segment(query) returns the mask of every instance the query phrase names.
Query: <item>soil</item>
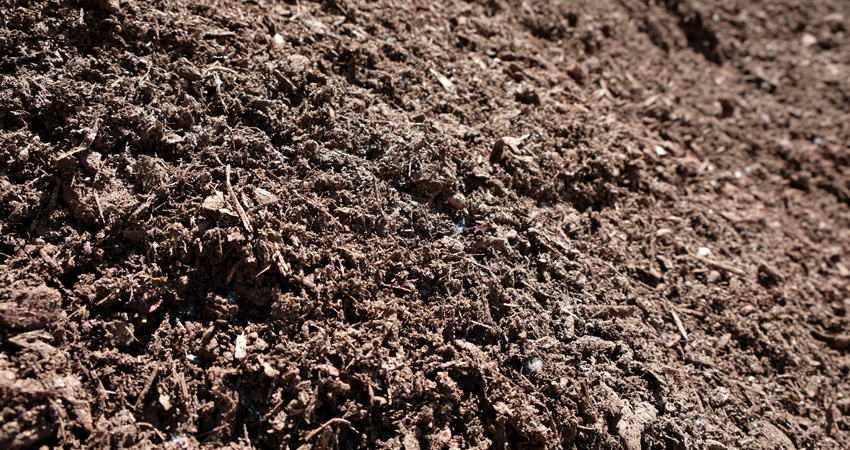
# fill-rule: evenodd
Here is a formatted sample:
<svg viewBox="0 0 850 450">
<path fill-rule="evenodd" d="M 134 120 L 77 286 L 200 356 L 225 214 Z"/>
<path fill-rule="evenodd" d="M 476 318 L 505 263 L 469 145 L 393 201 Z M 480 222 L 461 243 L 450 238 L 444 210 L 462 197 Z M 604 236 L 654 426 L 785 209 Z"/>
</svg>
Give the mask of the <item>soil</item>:
<svg viewBox="0 0 850 450">
<path fill-rule="evenodd" d="M 845 0 L 583 0 L 579 1 L 261 0 L 0 0 L 0 448 L 461 449 L 465 448 L 692 449 L 849 448 L 850 437 L 850 10 Z"/>
</svg>

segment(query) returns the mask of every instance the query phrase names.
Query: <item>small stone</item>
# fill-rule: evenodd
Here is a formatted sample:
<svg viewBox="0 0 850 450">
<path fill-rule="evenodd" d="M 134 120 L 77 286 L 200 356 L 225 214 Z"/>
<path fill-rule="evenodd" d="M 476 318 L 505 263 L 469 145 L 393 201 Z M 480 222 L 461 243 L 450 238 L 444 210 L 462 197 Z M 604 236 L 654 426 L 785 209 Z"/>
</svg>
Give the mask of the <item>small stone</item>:
<svg viewBox="0 0 850 450">
<path fill-rule="evenodd" d="M 717 282 L 722 278 L 722 274 L 718 271 L 716 270 L 712 270 L 708 273 L 707 277 L 707 281 L 709 284 L 713 284 Z"/>
<path fill-rule="evenodd" d="M 166 411 L 170 410 L 172 406 L 171 399 L 169 395 L 165 393 L 161 393 L 159 396 L 159 401 L 165 411 Z"/>
<path fill-rule="evenodd" d="M 240 334 L 236 339 L 234 354 L 235 359 L 242 361 L 247 355 L 247 338 L 244 334 Z"/>
<path fill-rule="evenodd" d="M 804 33 L 801 37 L 801 44 L 805 47 L 809 47 L 816 44 L 817 42 L 817 38 L 813 35 L 809 33 Z"/>
</svg>

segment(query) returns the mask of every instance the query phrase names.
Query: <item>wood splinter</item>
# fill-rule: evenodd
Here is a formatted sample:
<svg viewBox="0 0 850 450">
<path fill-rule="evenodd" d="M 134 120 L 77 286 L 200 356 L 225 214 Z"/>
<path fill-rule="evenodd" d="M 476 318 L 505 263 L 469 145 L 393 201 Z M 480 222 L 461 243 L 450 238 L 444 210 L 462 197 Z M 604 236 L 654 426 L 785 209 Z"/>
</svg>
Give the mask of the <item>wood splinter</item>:
<svg viewBox="0 0 850 450">
<path fill-rule="evenodd" d="M 237 197 L 235 191 L 232 186 L 230 179 L 231 173 L 231 168 L 229 164 L 226 167 L 226 184 L 229 194 L 238 214 L 242 221 L 244 226 L 249 233 L 253 233 L 253 229 L 250 223 L 249 219 Z"/>
<path fill-rule="evenodd" d="M 675 324 L 683 339 L 683 340 L 687 340 L 688 339 L 688 335 L 677 313 L 676 312 L 671 310 L 671 314 L 673 318 Z"/>
</svg>

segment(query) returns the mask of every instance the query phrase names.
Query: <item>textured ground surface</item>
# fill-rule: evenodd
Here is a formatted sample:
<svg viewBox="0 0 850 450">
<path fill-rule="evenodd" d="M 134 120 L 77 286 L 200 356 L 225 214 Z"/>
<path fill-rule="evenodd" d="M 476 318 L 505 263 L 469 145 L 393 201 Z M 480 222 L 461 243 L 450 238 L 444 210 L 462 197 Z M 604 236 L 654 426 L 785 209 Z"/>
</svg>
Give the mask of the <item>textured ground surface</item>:
<svg viewBox="0 0 850 450">
<path fill-rule="evenodd" d="M 0 0 L 0 447 L 342 449 L 568 448 L 593 449 L 847 448 L 850 443 L 850 3 L 843 0 L 364 1 Z"/>
</svg>

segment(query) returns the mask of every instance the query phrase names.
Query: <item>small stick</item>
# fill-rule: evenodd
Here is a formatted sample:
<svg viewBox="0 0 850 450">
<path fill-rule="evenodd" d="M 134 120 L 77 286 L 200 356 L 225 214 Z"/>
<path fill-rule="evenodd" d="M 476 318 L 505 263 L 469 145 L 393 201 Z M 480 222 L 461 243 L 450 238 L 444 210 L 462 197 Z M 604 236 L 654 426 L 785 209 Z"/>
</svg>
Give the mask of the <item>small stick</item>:
<svg viewBox="0 0 850 450">
<path fill-rule="evenodd" d="M 304 439 L 305 441 L 309 441 L 323 430 L 328 427 L 332 425 L 337 424 L 345 425 L 349 427 L 351 426 L 350 421 L 340 418 L 332 418 L 316 429 L 310 432 Z"/>
<path fill-rule="evenodd" d="M 98 213 L 102 223 L 106 226 L 106 222 L 103 213 L 99 197 L 96 191 L 94 193 L 95 205 L 96 203 Z"/>
<path fill-rule="evenodd" d="M 230 180 L 231 170 L 229 163 L 226 167 L 226 183 L 229 194 L 245 227 L 249 233 L 253 233 L 253 229 L 250 223 L 249 219 L 237 197 Z"/>
<path fill-rule="evenodd" d="M 485 328 L 492 331 L 495 331 L 494 328 L 488 325 L 478 321 L 472 320 L 470 320 L 471 323 Z"/>
<path fill-rule="evenodd" d="M 145 396 L 146 396 L 150 389 L 159 372 L 160 368 L 160 364 L 158 362 L 155 367 L 153 372 L 147 381 L 141 393 L 140 393 L 134 406 L 134 409 L 138 410 L 140 408 Z"/>
<path fill-rule="evenodd" d="M 713 269 L 720 270 L 731 273 L 747 280 L 748 274 L 743 270 L 736 267 L 702 257 L 698 256 L 693 256 L 696 260 L 701 262 L 707 266 Z"/>
<path fill-rule="evenodd" d="M 264 421 L 268 420 L 271 416 L 277 413 L 280 409 L 283 406 L 284 402 L 283 400 L 279 400 L 268 413 L 264 416 L 262 420 Z"/>
<path fill-rule="evenodd" d="M 228 276 L 225 281 L 225 284 L 229 284 L 232 279 L 234 276 L 238 267 L 239 267 L 239 263 L 237 262 L 232 268 Z"/>
<path fill-rule="evenodd" d="M 258 278 L 259 277 L 273 266 L 270 264 L 267 266 L 254 276 L 254 278 Z"/>
<path fill-rule="evenodd" d="M 688 340 L 688 336 L 686 331 L 677 313 L 676 312 L 671 310 L 671 314 L 673 318 L 674 322 L 678 329 L 684 340 Z"/>
</svg>

